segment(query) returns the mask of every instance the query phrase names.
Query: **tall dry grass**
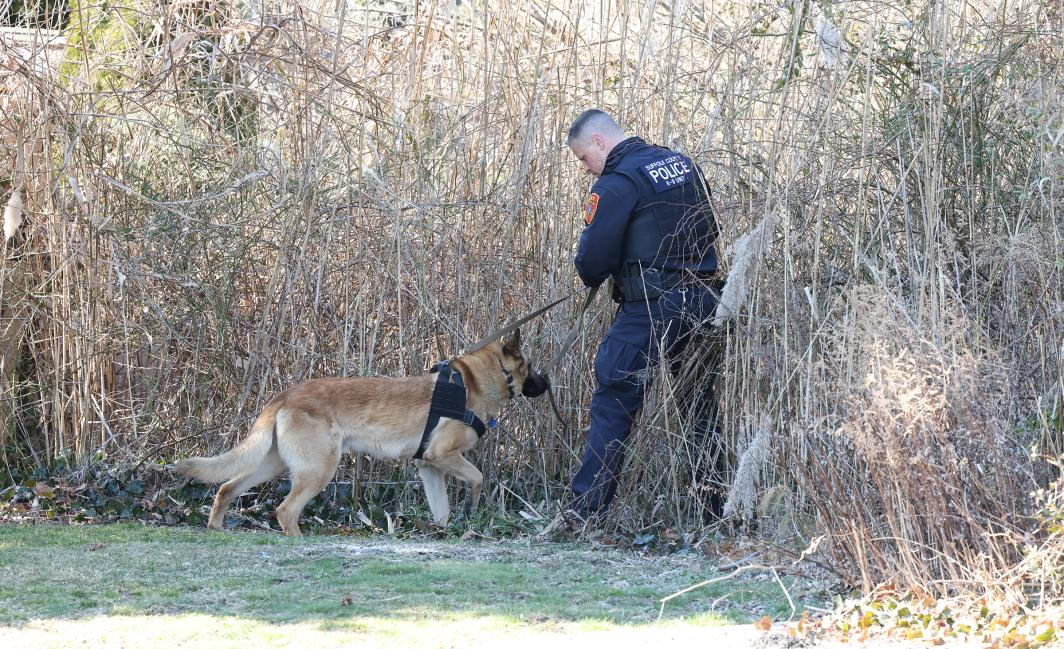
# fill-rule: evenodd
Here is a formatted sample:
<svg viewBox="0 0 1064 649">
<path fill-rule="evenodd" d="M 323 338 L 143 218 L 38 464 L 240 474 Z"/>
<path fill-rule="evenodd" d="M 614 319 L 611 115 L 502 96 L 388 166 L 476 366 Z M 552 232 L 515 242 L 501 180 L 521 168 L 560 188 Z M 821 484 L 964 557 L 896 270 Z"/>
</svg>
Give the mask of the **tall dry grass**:
<svg viewBox="0 0 1064 649">
<path fill-rule="evenodd" d="M 416 372 L 576 284 L 571 261 L 587 184 L 562 144 L 569 121 L 589 105 L 610 109 L 633 132 L 688 153 L 707 171 L 726 245 L 769 218 L 777 220 L 726 255 L 748 290 L 732 291 L 728 323 L 705 331 L 682 373 L 659 376 L 635 433 L 614 521 L 630 530 L 654 523 L 697 529 L 707 482 L 726 489 L 741 467 L 744 498 L 729 511 L 766 516 L 761 528 L 805 540 L 823 533 L 840 567 L 866 586 L 888 579 L 953 591 L 1014 563 L 1033 508 L 1026 495 L 1052 475 L 1036 458 L 1064 453 L 1061 429 L 1061 374 L 1062 14 L 1057 2 L 694 2 L 595 3 L 548 1 L 338 3 L 145 3 L 129 0 L 121 6 L 75 2 L 61 74 L 49 79 L 5 58 L 5 79 L 17 79 L 35 104 L 30 122 L 5 113 L 2 200 L 19 190 L 26 221 L 4 268 L 30 264 L 30 285 L 4 285 L 5 304 L 29 304 L 14 379 L 7 386 L 8 462 L 48 462 L 59 455 L 120 461 L 219 451 L 243 435 L 249 416 L 278 390 L 312 375 Z M 539 403 L 518 404 L 473 460 L 487 472 L 488 506 L 507 508 L 561 498 L 579 459 L 593 377 L 590 360 L 611 313 L 604 303 L 555 378 L 561 405 L 578 431 L 561 430 Z M 417 500 L 405 468 L 356 458 L 341 476 L 393 510 Z M 572 316 L 575 303 L 548 314 L 528 331 L 532 357 L 549 358 Z M 16 171 L 12 142 L 34 142 L 47 152 L 27 174 Z M 690 419 L 715 411 L 721 435 L 693 441 Z M 688 403 L 675 395 L 716 380 L 712 403 Z"/>
</svg>

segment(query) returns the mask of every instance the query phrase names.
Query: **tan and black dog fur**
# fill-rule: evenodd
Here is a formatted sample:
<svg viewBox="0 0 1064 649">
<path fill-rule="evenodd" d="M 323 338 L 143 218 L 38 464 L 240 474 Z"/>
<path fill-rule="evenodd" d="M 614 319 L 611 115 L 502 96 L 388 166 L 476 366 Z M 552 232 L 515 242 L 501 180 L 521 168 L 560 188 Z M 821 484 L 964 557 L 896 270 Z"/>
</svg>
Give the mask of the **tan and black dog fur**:
<svg viewBox="0 0 1064 649">
<path fill-rule="evenodd" d="M 343 452 L 366 454 L 379 459 L 411 459 L 421 444 L 436 378 L 435 374 L 398 378 L 374 377 L 326 378 L 305 381 L 279 394 L 265 406 L 245 440 L 229 451 L 216 457 L 183 459 L 174 465 L 174 470 L 210 483 L 222 482 L 209 517 L 208 528 L 221 529 L 225 513 L 233 500 L 248 490 L 289 470 L 292 490 L 276 510 L 277 521 L 288 536 L 301 536 L 298 520 L 303 507 L 329 484 Z M 422 459 L 416 461 L 435 523 L 445 525 L 450 514 L 445 478 L 448 473 L 466 483 L 465 510 L 467 514 L 477 506 L 483 474 L 461 454 L 477 445 L 477 432 L 460 421 L 442 417 L 432 432 Z M 452 363 L 461 374 L 467 389 L 467 407 L 485 421 L 498 416 L 512 396 L 504 369 L 512 374 L 513 394 L 521 394 L 526 380 L 546 380 L 533 372 L 520 350 L 520 332 L 513 333 L 506 342 L 496 341 Z"/>
</svg>

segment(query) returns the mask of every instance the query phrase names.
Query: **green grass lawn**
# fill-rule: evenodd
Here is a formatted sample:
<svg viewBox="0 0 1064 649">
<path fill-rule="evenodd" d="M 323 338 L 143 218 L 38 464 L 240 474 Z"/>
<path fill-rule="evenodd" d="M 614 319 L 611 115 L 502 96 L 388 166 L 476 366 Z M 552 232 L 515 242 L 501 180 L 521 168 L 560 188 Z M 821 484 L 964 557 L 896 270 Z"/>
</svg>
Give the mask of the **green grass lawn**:
<svg viewBox="0 0 1064 649">
<path fill-rule="evenodd" d="M 791 608 L 773 582 L 723 582 L 670 601 L 659 623 L 659 599 L 716 574 L 703 557 L 690 553 L 656 557 L 580 544 L 539 542 L 530 540 L 488 541 L 397 540 L 390 537 L 311 536 L 295 541 L 273 533 L 217 532 L 188 528 L 147 528 L 134 525 L 82 526 L 0 526 L 0 646 L 94 646 L 93 638 L 113 646 L 206 646 L 341 646 L 356 637 L 369 644 L 399 642 L 401 646 L 465 646 L 489 641 L 556 634 L 625 632 L 629 635 L 651 629 L 680 632 L 749 621 L 760 614 L 787 615 Z"/>
</svg>

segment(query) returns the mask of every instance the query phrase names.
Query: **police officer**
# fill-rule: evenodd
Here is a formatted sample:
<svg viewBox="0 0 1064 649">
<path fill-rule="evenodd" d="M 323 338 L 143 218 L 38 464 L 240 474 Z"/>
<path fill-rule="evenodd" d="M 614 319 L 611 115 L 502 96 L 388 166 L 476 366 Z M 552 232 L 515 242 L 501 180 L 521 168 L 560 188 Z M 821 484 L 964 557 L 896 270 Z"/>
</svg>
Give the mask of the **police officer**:
<svg viewBox="0 0 1064 649">
<path fill-rule="evenodd" d="M 594 108 L 579 115 L 568 132 L 567 143 L 585 171 L 599 177 L 582 209 L 585 223 L 575 258 L 575 267 L 584 284 L 594 287 L 612 277 L 614 284 L 614 299 L 621 302 L 614 320 L 599 347 L 595 361 L 597 385 L 590 407 L 590 428 L 581 466 L 572 481 L 573 500 L 568 513 L 585 520 L 591 515 L 605 510 L 613 499 L 633 418 L 641 407 L 653 363 L 665 356 L 674 372 L 679 368 L 678 360 L 695 327 L 709 319 L 715 306 L 715 296 L 706 286 L 717 270 L 716 225 L 709 203 L 709 192 L 696 165 L 685 155 L 647 143 L 639 137 L 627 137 L 611 116 Z M 704 435 L 706 421 L 701 421 L 696 436 Z"/>
</svg>

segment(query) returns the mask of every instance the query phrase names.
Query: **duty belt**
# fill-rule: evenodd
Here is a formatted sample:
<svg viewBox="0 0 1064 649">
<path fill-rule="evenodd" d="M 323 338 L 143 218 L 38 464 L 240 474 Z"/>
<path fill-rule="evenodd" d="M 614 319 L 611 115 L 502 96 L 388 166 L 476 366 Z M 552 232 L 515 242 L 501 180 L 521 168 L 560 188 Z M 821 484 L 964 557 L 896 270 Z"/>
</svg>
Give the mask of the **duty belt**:
<svg viewBox="0 0 1064 649">
<path fill-rule="evenodd" d="M 652 267 L 643 268 L 639 263 L 631 263 L 625 268 L 621 281 L 623 300 L 627 302 L 655 300 L 668 291 L 681 285 L 691 283 L 707 283 L 715 281 L 717 277 L 716 272 L 685 270 L 665 270 Z"/>
</svg>

